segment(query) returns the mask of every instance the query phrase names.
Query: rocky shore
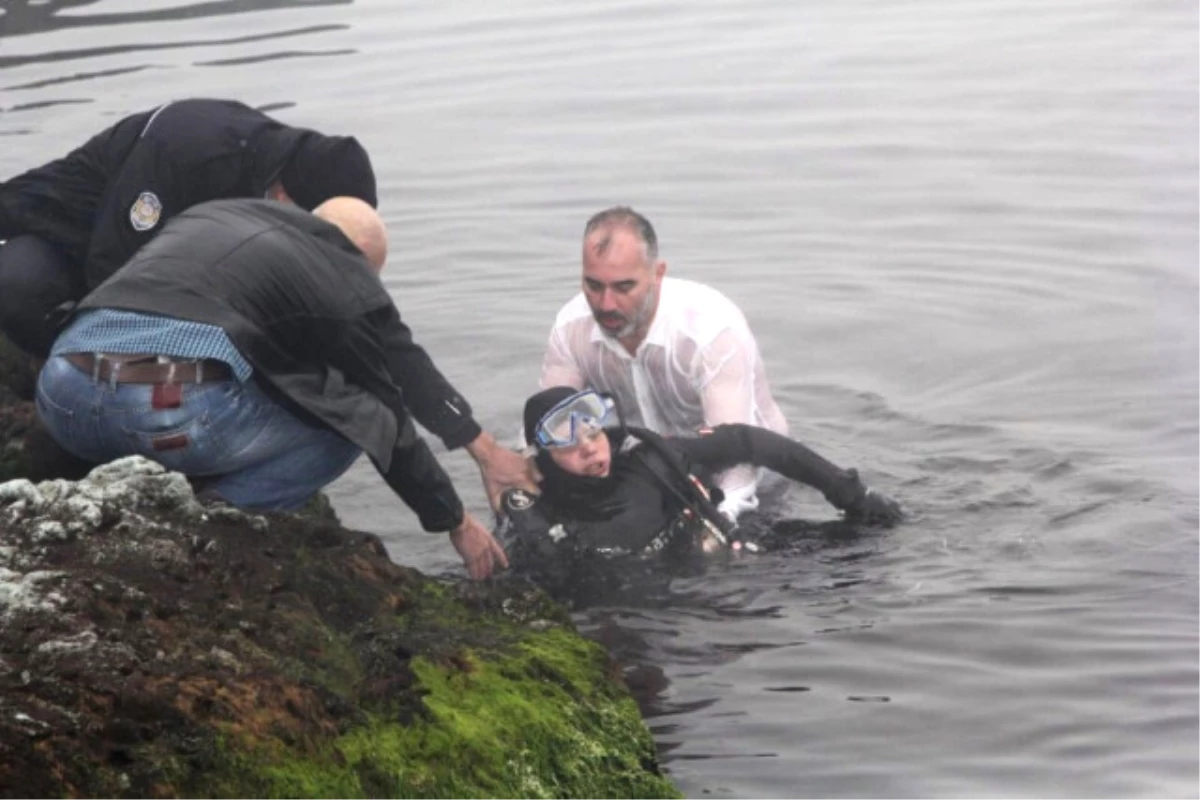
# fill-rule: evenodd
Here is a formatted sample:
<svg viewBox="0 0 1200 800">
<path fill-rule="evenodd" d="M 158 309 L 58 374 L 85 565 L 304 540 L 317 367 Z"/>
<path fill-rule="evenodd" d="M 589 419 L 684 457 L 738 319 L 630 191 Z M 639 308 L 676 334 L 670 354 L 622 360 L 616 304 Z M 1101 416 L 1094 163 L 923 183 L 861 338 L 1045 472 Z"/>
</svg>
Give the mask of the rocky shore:
<svg viewBox="0 0 1200 800">
<path fill-rule="evenodd" d="M 514 580 L 483 584 L 435 580 L 393 562 L 376 536 L 344 530 L 334 520 L 292 515 L 249 515 L 224 506 L 199 504 L 185 478 L 137 457 L 90 469 L 74 461 L 40 437 L 29 402 L 32 384 L 11 355 L 0 355 L 0 515 L 0 796 L 608 797 L 678 797 L 658 767 L 652 739 L 608 654 L 576 633 L 564 611 L 530 585 Z"/>
</svg>

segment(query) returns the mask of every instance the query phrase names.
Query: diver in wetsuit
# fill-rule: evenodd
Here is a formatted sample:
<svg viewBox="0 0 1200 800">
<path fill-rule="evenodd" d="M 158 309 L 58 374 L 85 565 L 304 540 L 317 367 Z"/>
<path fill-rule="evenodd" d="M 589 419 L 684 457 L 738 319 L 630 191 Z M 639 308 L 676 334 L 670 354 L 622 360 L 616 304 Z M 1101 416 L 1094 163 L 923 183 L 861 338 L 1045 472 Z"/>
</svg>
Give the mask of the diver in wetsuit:
<svg viewBox="0 0 1200 800">
<path fill-rule="evenodd" d="M 739 544 L 733 524 L 717 510 L 711 476 L 734 465 L 747 463 L 773 470 L 790 479 L 814 487 L 851 520 L 891 525 L 902 517 L 899 504 L 865 486 L 854 469 L 843 470 L 796 441 L 766 429 L 744 424 L 720 425 L 699 436 L 667 439 L 645 429 L 624 425 L 614 400 L 593 390 L 553 387 L 530 397 L 524 409 L 525 439 L 535 451 L 535 463 L 542 476 L 540 496 L 513 490 L 504 495 L 504 514 L 498 531 L 514 569 L 547 588 L 577 579 L 582 570 L 575 569 L 601 557 L 644 558 L 661 554 L 674 562 Z"/>
</svg>

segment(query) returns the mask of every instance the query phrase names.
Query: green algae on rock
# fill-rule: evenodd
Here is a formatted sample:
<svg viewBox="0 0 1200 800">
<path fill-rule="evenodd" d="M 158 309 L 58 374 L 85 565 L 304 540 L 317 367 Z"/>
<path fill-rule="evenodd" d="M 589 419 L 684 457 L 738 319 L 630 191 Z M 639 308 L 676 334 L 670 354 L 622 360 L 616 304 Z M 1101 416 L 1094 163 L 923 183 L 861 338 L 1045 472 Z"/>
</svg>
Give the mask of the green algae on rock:
<svg viewBox="0 0 1200 800">
<path fill-rule="evenodd" d="M 81 483 L 14 481 L 0 485 L 0 796 L 678 797 L 658 767 L 651 737 L 604 650 L 574 633 L 566 613 L 535 588 L 513 580 L 484 585 L 436 581 L 391 561 L 377 537 L 344 530 L 331 522 L 284 515 L 255 515 L 197 503 L 185 479 L 133 457 L 96 469 Z"/>
</svg>

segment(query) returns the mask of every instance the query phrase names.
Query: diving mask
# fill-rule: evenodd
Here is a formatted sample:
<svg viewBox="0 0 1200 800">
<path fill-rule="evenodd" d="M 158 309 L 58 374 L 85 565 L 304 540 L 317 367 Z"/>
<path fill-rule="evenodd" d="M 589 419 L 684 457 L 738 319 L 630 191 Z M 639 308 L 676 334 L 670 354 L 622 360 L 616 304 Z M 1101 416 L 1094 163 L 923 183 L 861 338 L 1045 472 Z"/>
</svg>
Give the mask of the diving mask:
<svg viewBox="0 0 1200 800">
<path fill-rule="evenodd" d="M 614 414 L 615 404 L 611 398 L 589 389 L 569 396 L 550 409 L 538 422 L 534 430 L 534 441 L 540 448 L 551 449 L 576 446 L 586 434 L 603 429 Z"/>
</svg>

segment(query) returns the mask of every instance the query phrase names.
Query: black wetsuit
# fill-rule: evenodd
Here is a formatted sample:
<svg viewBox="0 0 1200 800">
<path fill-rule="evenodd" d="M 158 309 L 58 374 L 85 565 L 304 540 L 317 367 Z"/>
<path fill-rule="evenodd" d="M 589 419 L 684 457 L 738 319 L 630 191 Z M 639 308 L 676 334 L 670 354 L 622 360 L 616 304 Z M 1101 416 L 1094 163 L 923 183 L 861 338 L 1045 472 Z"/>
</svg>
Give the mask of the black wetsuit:
<svg viewBox="0 0 1200 800">
<path fill-rule="evenodd" d="M 741 463 L 764 467 L 817 489 L 836 507 L 868 520 L 893 521 L 899 516 L 898 506 L 864 487 L 855 471 L 841 469 L 797 441 L 763 428 L 742 423 L 716 426 L 711 433 L 695 437 L 665 439 L 641 428 L 629 428 L 627 434 L 609 431 L 613 455 L 608 478 L 575 478 L 548 470 L 545 453 L 538 460 L 547 478 L 538 497 L 517 490 L 506 493 L 500 534 L 515 572 L 526 574 L 547 588 L 580 579 L 580 568 L 600 557 L 622 556 L 640 558 L 666 553 L 684 559 L 696 555 L 705 532 L 704 519 L 712 515 L 712 505 L 704 503 L 689 475 L 711 492 L 713 474 Z"/>
<path fill-rule="evenodd" d="M 161 231 L 168 219 L 192 206 L 215 198 L 262 197 L 303 142 L 319 133 L 286 125 L 237 101 L 195 99 L 180 101 L 128 116 L 96 135 L 68 155 L 0 183 L 0 240 L 9 240 L 0 247 L 0 329 L 23 350 L 45 356 L 57 331 L 46 315 L 64 301 L 77 300 L 104 281 Z"/>
</svg>

